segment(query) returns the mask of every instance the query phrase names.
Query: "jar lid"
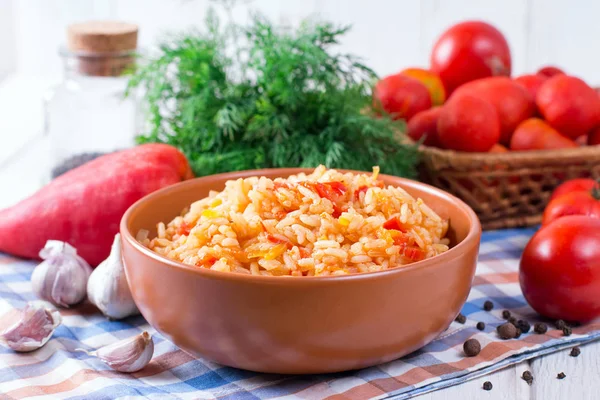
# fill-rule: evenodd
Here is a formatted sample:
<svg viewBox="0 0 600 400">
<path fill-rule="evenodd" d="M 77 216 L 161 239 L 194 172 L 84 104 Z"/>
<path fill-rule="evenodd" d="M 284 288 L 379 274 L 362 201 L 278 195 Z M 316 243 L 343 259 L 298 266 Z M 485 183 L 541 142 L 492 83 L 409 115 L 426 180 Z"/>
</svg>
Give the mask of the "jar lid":
<svg viewBox="0 0 600 400">
<path fill-rule="evenodd" d="M 80 52 L 87 53 L 111 53 L 131 51 L 136 49 L 138 37 L 138 26 L 134 24 L 117 21 L 87 21 L 89 22 L 76 23 L 69 26 L 67 30 L 67 37 L 68 49 L 72 52 L 76 53 Z"/>
</svg>

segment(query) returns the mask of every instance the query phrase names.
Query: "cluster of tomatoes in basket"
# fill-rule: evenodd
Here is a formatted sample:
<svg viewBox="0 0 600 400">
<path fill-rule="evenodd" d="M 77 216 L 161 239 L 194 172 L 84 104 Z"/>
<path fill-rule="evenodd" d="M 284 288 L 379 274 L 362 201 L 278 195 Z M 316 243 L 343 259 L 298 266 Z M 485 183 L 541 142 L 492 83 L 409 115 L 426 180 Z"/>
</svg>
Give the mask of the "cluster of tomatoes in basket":
<svg viewBox="0 0 600 400">
<path fill-rule="evenodd" d="M 600 94 L 584 81 L 552 66 L 542 68 L 535 73 L 511 78 L 511 55 L 507 41 L 501 32 L 489 24 L 478 21 L 467 21 L 454 26 L 442 34 L 433 47 L 429 69 L 411 68 L 384 78 L 377 83 L 373 92 L 375 106 L 395 118 L 407 120 L 407 133 L 411 138 L 428 146 L 467 152 L 497 152 L 571 148 L 586 145 L 600 144 Z"/>
<path fill-rule="evenodd" d="M 520 281 L 524 296 L 528 302 L 537 312 L 550 318 L 581 322 L 587 322 L 600 317 L 600 184 L 591 179 L 573 179 L 562 184 L 555 189 L 544 212 L 542 227 L 531 239 L 525 248 L 520 262 Z"/>
</svg>

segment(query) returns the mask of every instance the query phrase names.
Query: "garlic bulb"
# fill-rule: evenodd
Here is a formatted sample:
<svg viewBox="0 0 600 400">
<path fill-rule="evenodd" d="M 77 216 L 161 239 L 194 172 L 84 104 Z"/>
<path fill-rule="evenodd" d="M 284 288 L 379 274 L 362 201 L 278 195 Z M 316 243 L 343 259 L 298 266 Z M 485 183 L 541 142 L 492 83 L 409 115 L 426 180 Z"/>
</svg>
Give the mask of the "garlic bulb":
<svg viewBox="0 0 600 400">
<path fill-rule="evenodd" d="M 56 310 L 51 308 L 47 304 L 31 302 L 27 304 L 25 308 L 19 310 L 19 314 L 18 318 L 0 333 L 0 342 L 17 352 L 27 352 L 39 349 L 47 343 L 55 330 L 60 324 L 62 320 L 60 313 Z"/>
<path fill-rule="evenodd" d="M 88 281 L 87 288 L 87 292 L 89 300 L 100 309 L 103 314 L 109 318 L 114 319 L 120 319 L 139 313 L 136 305 L 133 300 L 131 293 L 126 280 L 121 252 L 121 242 L 120 235 L 116 234 L 109 257 L 98 266 L 92 273 Z"/>
<path fill-rule="evenodd" d="M 92 271 L 91 267 L 84 259 L 77 255 L 76 249 L 67 243 L 54 240 L 49 240 L 39 254 L 44 261 L 35 268 L 32 274 L 31 280 L 33 292 L 40 298 L 58 306 L 65 307 L 79 303 L 85 298 L 86 294 L 87 281 Z"/>
<path fill-rule="evenodd" d="M 140 370 L 146 366 L 151 360 L 154 352 L 154 346 L 152 338 L 148 332 L 144 331 L 142 334 L 105 346 L 94 351 L 87 351 L 83 349 L 76 349 L 76 351 L 83 351 L 89 355 L 99 358 L 113 369 L 120 372 L 135 372 Z"/>
</svg>

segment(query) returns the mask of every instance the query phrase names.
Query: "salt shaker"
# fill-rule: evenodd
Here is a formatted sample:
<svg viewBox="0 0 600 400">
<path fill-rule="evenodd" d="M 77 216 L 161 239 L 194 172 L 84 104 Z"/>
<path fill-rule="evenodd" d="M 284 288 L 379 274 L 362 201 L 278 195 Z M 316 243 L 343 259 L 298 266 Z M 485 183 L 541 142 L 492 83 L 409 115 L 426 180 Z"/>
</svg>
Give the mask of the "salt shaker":
<svg viewBox="0 0 600 400">
<path fill-rule="evenodd" d="M 133 146 L 140 121 L 137 102 L 135 96 L 124 97 L 128 79 L 124 74 L 134 67 L 138 35 L 138 28 L 135 24 L 113 21 L 93 21 L 69 25 L 67 32 L 67 46 L 59 51 L 64 63 L 64 74 L 62 82 L 50 91 L 45 98 L 45 132 L 48 141 L 50 165 L 54 168 L 69 159 L 86 158 L 91 154 L 105 153 Z"/>
</svg>

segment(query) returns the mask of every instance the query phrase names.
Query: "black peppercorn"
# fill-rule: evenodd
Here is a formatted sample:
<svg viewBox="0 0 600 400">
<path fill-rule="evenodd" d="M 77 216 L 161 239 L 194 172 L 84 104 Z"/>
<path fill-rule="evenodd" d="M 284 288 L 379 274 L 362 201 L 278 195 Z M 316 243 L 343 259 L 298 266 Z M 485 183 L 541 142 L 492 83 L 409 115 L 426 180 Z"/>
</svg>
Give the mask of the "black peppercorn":
<svg viewBox="0 0 600 400">
<path fill-rule="evenodd" d="M 559 379 L 564 379 L 566 376 L 564 372 L 562 372 L 558 374 L 557 377 Z"/>
<path fill-rule="evenodd" d="M 524 320 L 518 320 L 517 323 L 517 327 L 524 333 L 528 333 L 530 330 L 531 328 L 530 323 Z"/>
<path fill-rule="evenodd" d="M 471 357 L 477 356 L 480 352 L 481 350 L 481 346 L 478 340 L 474 339 L 470 339 L 466 341 L 465 341 L 463 345 L 463 349 L 466 356 Z"/>
<path fill-rule="evenodd" d="M 572 328 L 568 327 L 569 326 L 565 326 L 562 328 L 563 336 L 570 336 L 572 333 Z"/>
<path fill-rule="evenodd" d="M 543 323 L 536 323 L 534 326 L 534 332 L 538 334 L 545 334 L 547 331 L 547 325 Z"/>
<path fill-rule="evenodd" d="M 522 333 L 522 331 L 518 328 L 516 328 L 516 333 L 514 339 L 515 337 L 515 339 L 520 337 Z"/>
<path fill-rule="evenodd" d="M 517 333 L 517 329 L 513 324 L 509 323 L 504 323 L 497 328 L 497 331 L 500 338 L 505 340 L 514 338 L 515 337 Z"/>
<path fill-rule="evenodd" d="M 557 320 L 555 323 L 555 325 L 556 329 L 561 330 L 566 326 L 566 325 L 565 321 L 561 320 Z"/>
<path fill-rule="evenodd" d="M 487 391 L 488 391 L 492 390 L 493 386 L 491 382 L 487 381 L 483 383 L 483 389 Z"/>
<path fill-rule="evenodd" d="M 455 319 L 456 322 L 463 324 L 466 322 L 466 318 L 461 312 Z"/>
<path fill-rule="evenodd" d="M 494 304 L 490 301 L 489 300 L 484 302 L 483 309 L 486 311 L 490 311 L 494 308 Z"/>
<path fill-rule="evenodd" d="M 570 353 L 570 356 L 574 357 L 578 357 L 579 356 L 581 352 L 579 347 L 575 346 L 577 347 L 573 347 Z"/>
<path fill-rule="evenodd" d="M 524 371 L 522 375 L 522 379 L 526 381 L 528 385 L 530 385 L 532 384 L 534 379 L 533 376 L 530 371 Z"/>
<path fill-rule="evenodd" d="M 506 310 L 503 310 L 502 315 L 503 318 L 506 319 L 510 318 L 511 316 L 511 315 L 510 311 Z"/>
<path fill-rule="evenodd" d="M 479 322 L 476 324 L 476 328 L 481 331 L 483 331 L 485 328 L 485 323 L 483 322 Z"/>
</svg>

